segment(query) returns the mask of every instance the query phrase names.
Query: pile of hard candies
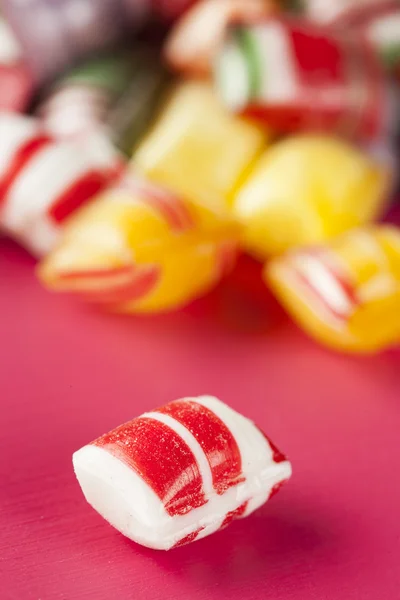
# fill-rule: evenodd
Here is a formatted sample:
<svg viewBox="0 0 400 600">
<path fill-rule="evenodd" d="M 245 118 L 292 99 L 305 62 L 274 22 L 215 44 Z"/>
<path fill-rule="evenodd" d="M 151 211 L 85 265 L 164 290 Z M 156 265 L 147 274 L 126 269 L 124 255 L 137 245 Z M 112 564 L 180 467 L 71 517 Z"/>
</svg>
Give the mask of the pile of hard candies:
<svg viewBox="0 0 400 600">
<path fill-rule="evenodd" d="M 382 350 L 400 342 L 400 228 L 381 223 L 395 194 L 397 166 L 396 135 L 400 113 L 397 95 L 400 89 L 400 0 L 303 0 L 292 2 L 273 0 L 79 0 L 2 0 L 0 28 L 0 228 L 39 259 L 37 275 L 45 287 L 112 311 L 137 314 L 178 309 L 208 292 L 234 267 L 239 249 L 265 263 L 264 280 L 299 325 L 324 344 L 344 351 L 369 352 Z"/>
</svg>

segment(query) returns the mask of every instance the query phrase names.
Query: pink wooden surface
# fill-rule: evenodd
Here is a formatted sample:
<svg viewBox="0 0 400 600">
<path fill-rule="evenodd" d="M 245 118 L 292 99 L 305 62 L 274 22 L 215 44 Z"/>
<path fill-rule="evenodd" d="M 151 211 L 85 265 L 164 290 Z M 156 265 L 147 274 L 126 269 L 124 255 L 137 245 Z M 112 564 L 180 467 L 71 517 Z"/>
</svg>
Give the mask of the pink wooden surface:
<svg viewBox="0 0 400 600">
<path fill-rule="evenodd" d="M 51 297 L 34 279 L 31 259 L 13 244 L 0 240 L 0 374 L 1 410 L 0 461 L 0 596 L 2 600 L 131 600 L 199 599 L 298 600 L 394 600 L 400 598 L 400 444 L 400 351 L 393 351 L 377 358 L 349 358 L 329 353 L 305 338 L 282 314 L 257 284 L 256 271 L 240 271 L 212 296 L 177 315 L 153 318 L 133 319 L 100 315 L 64 298 Z M 294 478 L 271 502 L 252 517 L 198 543 L 165 554 L 144 549 L 127 540 L 110 527 L 85 502 L 72 472 L 71 454 L 77 448 L 123 421 L 176 397 L 212 392 L 255 420 L 293 460 Z M 247 285 L 247 291 L 239 291 L 239 285 Z"/>
</svg>

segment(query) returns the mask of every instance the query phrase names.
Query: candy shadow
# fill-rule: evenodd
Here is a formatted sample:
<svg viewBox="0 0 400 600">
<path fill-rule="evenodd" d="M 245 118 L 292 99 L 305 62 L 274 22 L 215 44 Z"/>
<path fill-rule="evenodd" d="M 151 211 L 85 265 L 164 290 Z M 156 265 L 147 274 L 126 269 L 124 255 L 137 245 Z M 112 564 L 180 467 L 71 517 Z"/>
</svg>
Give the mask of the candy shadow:
<svg viewBox="0 0 400 600">
<path fill-rule="evenodd" d="M 171 574 L 199 584 L 208 585 L 222 584 L 229 587 L 241 583 L 271 576 L 276 578 L 279 573 L 284 577 L 289 576 L 294 563 L 297 569 L 305 568 L 318 557 L 326 561 L 337 555 L 340 542 L 335 520 L 331 515 L 323 514 L 318 507 L 301 507 L 290 502 L 280 502 L 275 500 L 249 518 L 235 522 L 227 529 L 195 543 L 167 552 L 156 552 L 143 548 L 125 539 L 132 549 L 145 555 L 161 568 Z"/>
</svg>

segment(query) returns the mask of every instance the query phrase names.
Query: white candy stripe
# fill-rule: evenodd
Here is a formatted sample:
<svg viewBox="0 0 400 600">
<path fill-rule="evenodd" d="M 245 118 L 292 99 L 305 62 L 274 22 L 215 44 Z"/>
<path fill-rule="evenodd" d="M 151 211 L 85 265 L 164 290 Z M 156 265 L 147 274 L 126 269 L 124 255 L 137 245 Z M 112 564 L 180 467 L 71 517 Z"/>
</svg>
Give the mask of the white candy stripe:
<svg viewBox="0 0 400 600">
<path fill-rule="evenodd" d="M 273 454 L 271 449 L 266 439 L 256 426 L 249 420 L 215 398 L 208 396 L 204 396 L 193 399 L 193 400 L 209 409 L 217 415 L 229 429 L 234 437 L 238 445 L 242 459 L 242 469 L 244 476 L 260 469 L 260 465 L 270 466 Z"/>
<path fill-rule="evenodd" d="M 44 214 L 66 189 L 86 174 L 88 170 L 94 168 L 89 156 L 79 152 L 79 148 L 74 144 L 63 143 L 45 148 L 36 154 L 11 185 L 7 195 L 2 217 L 5 226 L 11 230 L 24 228 L 31 220 Z"/>
<path fill-rule="evenodd" d="M 88 86 L 72 86 L 70 87 L 61 88 L 44 101 L 39 111 L 45 110 L 47 112 L 60 110 L 67 107 L 74 106 L 83 106 L 87 105 L 92 106 L 107 106 L 110 101 L 110 94 L 104 91 Z"/>
<path fill-rule="evenodd" d="M 180 423 L 170 416 L 162 413 L 150 412 L 141 416 L 159 421 L 174 431 L 189 447 L 196 459 L 202 479 L 204 492 L 207 499 L 216 494 L 213 487 L 212 474 L 208 461 L 200 445 L 196 439 L 185 426 Z"/>
<path fill-rule="evenodd" d="M 371 40 L 375 43 L 383 46 L 398 45 L 400 44 L 400 8 L 397 12 L 393 11 L 392 13 L 376 19 L 367 27 L 368 34 Z"/>
<path fill-rule="evenodd" d="M 0 178 L 6 173 L 9 167 L 10 163 L 15 153 L 24 143 L 38 135 L 39 129 L 37 122 L 27 117 L 23 117 L 4 112 L 0 114 Z"/>
<path fill-rule="evenodd" d="M 310 254 L 298 254 L 292 257 L 292 263 L 297 271 L 302 274 L 309 284 L 334 312 L 341 315 L 350 315 L 353 310 L 353 303 L 346 292 L 338 279 L 329 267 L 319 258 Z"/>
<path fill-rule="evenodd" d="M 285 103 L 296 100 L 299 88 L 295 66 L 295 58 L 293 55 L 293 50 L 289 42 L 287 31 L 281 23 L 276 22 L 272 22 L 262 26 L 256 27 L 252 30 L 252 34 L 255 40 L 260 62 L 262 66 L 261 75 L 261 85 L 259 96 L 262 99 L 269 102 L 280 102 Z"/>
<path fill-rule="evenodd" d="M 335 20 L 344 11 L 348 8 L 348 0 L 306 0 L 307 6 L 306 13 L 314 19 L 322 23 L 328 23 Z M 359 2 L 363 0 L 356 0 Z"/>
<path fill-rule="evenodd" d="M 100 124 L 103 120 L 101 115 L 89 115 L 76 113 L 78 114 L 68 114 L 68 118 L 62 117 L 56 114 L 52 114 L 43 119 L 43 124 L 47 131 L 56 137 L 66 139 L 72 138 L 92 130 Z"/>
</svg>

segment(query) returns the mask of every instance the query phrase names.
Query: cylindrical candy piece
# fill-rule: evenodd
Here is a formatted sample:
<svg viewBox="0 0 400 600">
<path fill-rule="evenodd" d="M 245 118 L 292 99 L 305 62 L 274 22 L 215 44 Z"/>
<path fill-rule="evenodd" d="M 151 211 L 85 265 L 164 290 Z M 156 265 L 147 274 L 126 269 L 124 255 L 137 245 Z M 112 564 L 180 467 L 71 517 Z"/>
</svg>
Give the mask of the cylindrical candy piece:
<svg viewBox="0 0 400 600">
<path fill-rule="evenodd" d="M 387 133 L 391 126 L 390 97 L 386 89 L 386 81 L 383 68 L 374 50 L 364 37 L 353 32 L 347 37 L 330 33 L 311 23 L 299 20 L 268 19 L 250 26 L 231 26 L 218 54 L 215 67 L 215 79 L 219 96 L 231 111 L 251 118 L 283 132 L 310 131 L 333 132 L 353 138 L 374 139 Z"/>
<path fill-rule="evenodd" d="M 21 49 L 11 29 L 4 19 L 0 15 L 0 110 L 20 112 L 24 111 L 27 107 L 33 91 L 33 79 L 27 67 L 24 62 Z"/>
<path fill-rule="evenodd" d="M 38 274 L 45 286 L 55 291 L 74 294 L 83 300 L 113 312 L 130 313 L 163 312 L 179 308 L 209 291 L 234 266 L 239 235 L 238 226 L 223 215 L 188 203 L 169 191 L 132 176 L 126 176 L 114 189 L 110 189 L 76 214 L 66 225 L 61 243 L 39 266 Z"/>
<path fill-rule="evenodd" d="M 133 158 L 133 167 L 149 178 L 168 187 L 187 199 L 213 207 L 227 208 L 234 194 L 250 166 L 264 149 L 267 136 L 262 129 L 240 118 L 228 114 L 218 100 L 208 84 L 200 82 L 187 82 L 178 86 L 152 129 L 139 147 Z"/>
<path fill-rule="evenodd" d="M 48 252 L 57 240 L 65 219 L 86 202 L 95 194 L 111 184 L 118 175 L 122 167 L 121 159 L 103 136 L 90 136 L 83 142 L 56 141 L 43 130 L 37 120 L 31 118 L 9 113 L 0 113 L 0 223 L 9 234 L 35 255 L 40 256 Z"/>
<path fill-rule="evenodd" d="M 268 16 L 277 10 L 276 2 L 272 0 L 202 0 L 186 13 L 175 26 L 168 38 L 165 46 L 164 55 L 167 62 L 174 70 L 190 76 L 208 77 L 212 70 L 212 65 L 220 44 L 224 37 L 224 33 L 229 24 L 234 21 L 245 22 Z"/>
<path fill-rule="evenodd" d="M 285 139 L 272 146 L 259 161 L 235 199 L 233 207 L 235 216 L 244 226 L 244 246 L 255 256 L 262 259 L 281 253 L 288 249 L 296 246 L 322 242 L 332 238 L 349 229 L 375 220 L 383 211 L 386 205 L 388 187 L 391 180 L 385 167 L 341 140 L 324 136 L 304 135 Z"/>
<path fill-rule="evenodd" d="M 274 260 L 266 267 L 265 278 L 290 314 L 307 333 L 327 347 L 353 353 L 374 353 L 400 343 L 400 230 L 394 226 L 383 225 L 370 228 L 353 230 L 341 236 L 329 244 L 296 250 Z"/>
<path fill-rule="evenodd" d="M 158 409 L 142 415 L 102 436 L 73 454 L 75 473 L 87 501 L 104 518 L 124 535 L 138 543 L 154 549 L 168 550 L 205 537 L 224 528 L 235 519 L 248 516 L 267 501 L 291 476 L 291 464 L 255 424 L 214 397 L 203 396 L 174 401 Z"/>
</svg>

